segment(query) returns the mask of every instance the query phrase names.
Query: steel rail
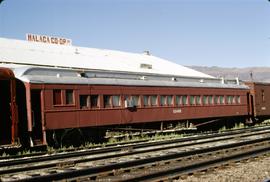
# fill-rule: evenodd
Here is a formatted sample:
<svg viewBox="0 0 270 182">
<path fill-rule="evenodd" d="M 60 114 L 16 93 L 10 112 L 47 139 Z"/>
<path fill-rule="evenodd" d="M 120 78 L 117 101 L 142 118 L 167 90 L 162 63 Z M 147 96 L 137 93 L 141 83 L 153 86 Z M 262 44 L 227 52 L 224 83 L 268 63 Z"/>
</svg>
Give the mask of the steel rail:
<svg viewBox="0 0 270 182">
<path fill-rule="evenodd" d="M 162 150 L 166 150 L 176 148 L 185 147 L 194 145 L 210 143 L 214 142 L 223 141 L 235 138 L 236 136 L 239 137 L 244 137 L 256 135 L 259 134 L 256 132 L 254 133 L 245 133 L 240 135 L 238 134 L 226 136 L 227 137 L 220 136 L 217 138 L 211 138 L 211 140 L 205 140 L 193 142 L 189 142 L 176 144 L 170 145 L 172 144 L 165 144 L 170 146 L 158 145 L 157 146 L 159 147 L 154 148 L 150 148 L 141 150 L 131 149 L 131 151 L 125 152 L 120 152 L 116 154 L 114 153 L 105 153 L 103 154 L 105 155 L 88 158 L 81 158 L 81 155 L 78 159 L 70 160 L 68 161 L 70 162 L 57 161 L 58 159 L 52 159 L 56 161 L 51 161 L 48 163 L 41 164 L 39 165 L 35 165 L 35 163 L 40 162 L 42 161 L 35 160 L 31 160 L 27 163 L 23 163 L 23 164 L 27 164 L 27 166 L 21 166 L 5 169 L 0 170 L 0 175 L 11 173 L 41 169 L 46 168 L 51 168 L 59 166 L 59 164 L 64 163 L 62 164 L 69 163 L 76 164 L 99 160 L 120 157 L 130 155 L 153 152 Z M 261 134 L 270 133 L 270 131 L 257 131 Z M 94 155 L 93 153 L 90 155 Z M 18 165 L 20 164 L 15 164 Z"/>
<path fill-rule="evenodd" d="M 44 180 L 42 181 L 60 180 L 70 178 L 75 178 L 80 176 L 95 175 L 99 173 L 102 173 L 112 171 L 112 170 L 128 168 L 136 166 L 145 165 L 149 163 L 153 163 L 155 162 L 167 160 L 171 160 L 177 158 L 184 157 L 192 155 L 196 155 L 205 153 L 210 152 L 226 149 L 242 146 L 253 144 L 270 140 L 270 136 L 267 136 L 267 137 L 250 140 L 246 141 L 242 141 L 237 143 L 223 144 L 225 145 L 207 147 L 207 148 L 196 149 L 188 151 L 180 151 L 175 153 L 171 153 L 163 156 L 155 156 L 147 158 L 128 161 L 110 164 L 102 166 L 90 167 L 82 169 L 75 169 L 61 172 L 61 173 L 50 174 L 45 176 L 34 176 L 30 178 L 22 179 L 25 181 L 37 181 Z"/>
<path fill-rule="evenodd" d="M 78 151 L 63 153 L 59 153 L 50 155 L 46 155 L 23 158 L 18 158 L 10 160 L 4 160 L 0 161 L 0 167 L 4 167 L 8 166 L 26 164 L 30 163 L 46 161 L 76 157 L 80 157 L 88 155 L 92 155 L 111 152 L 115 152 L 123 150 L 123 148 L 130 148 L 135 149 L 160 145 L 170 144 L 180 142 L 185 142 L 203 139 L 214 138 L 212 137 L 232 136 L 238 134 L 244 133 L 261 131 L 265 130 L 270 129 L 270 127 L 258 127 L 260 128 L 256 128 L 241 130 L 233 131 L 229 132 L 219 133 L 200 135 L 192 136 L 181 138 L 168 140 L 156 141 L 152 141 L 139 143 L 124 145 L 125 146 L 120 145 L 103 148 L 91 149 L 87 149 Z"/>
<path fill-rule="evenodd" d="M 190 140 L 199 138 L 205 136 L 210 135 L 214 136 L 219 135 L 223 135 L 227 133 L 239 133 L 251 131 L 256 131 L 263 130 L 268 127 L 270 128 L 270 126 L 268 125 L 262 125 L 264 126 L 255 127 L 243 128 L 230 130 L 226 130 L 221 132 L 215 132 L 217 131 L 205 133 L 190 133 L 185 135 L 185 136 L 186 137 L 179 139 L 184 141 L 186 140 Z M 77 152 L 81 150 L 93 150 L 102 148 L 119 147 L 125 145 L 135 145 L 141 143 L 154 142 L 150 139 L 141 139 L 143 140 L 136 141 L 132 141 L 122 142 L 110 144 L 103 144 L 99 146 L 92 147 L 86 148 L 80 148 L 61 150 L 57 151 L 52 155 L 56 155 L 58 154 L 62 155 L 65 152 L 70 152 L 68 153 Z M 41 151 L 41 152 L 26 154 L 16 155 L 0 156 L 0 168 L 1 166 L 1 161 L 5 160 L 14 159 L 12 160 L 17 159 L 19 160 L 23 158 L 32 157 L 42 157 L 48 153 Z M 2 148 L 0 148 L 0 154 L 3 154 L 5 150 L 2 150 Z M 18 150 L 17 152 L 24 151 L 22 150 Z M 147 134 L 147 132 L 146 132 L 142 134 Z M 166 131 L 162 131 L 165 132 L 166 134 Z M 149 134 L 152 135 L 152 133 Z"/>
<path fill-rule="evenodd" d="M 150 182 L 157 181 L 171 180 L 179 178 L 181 175 L 186 174 L 195 173 L 193 172 L 199 171 L 208 170 L 207 169 L 223 165 L 229 162 L 238 162 L 242 160 L 244 160 L 266 154 L 269 154 L 270 149 L 270 145 L 266 147 L 260 148 L 245 152 L 240 153 L 218 158 L 195 163 L 182 167 L 177 167 L 170 169 L 157 172 L 146 175 L 142 175 L 138 177 L 130 178 L 126 180 L 120 180 L 118 181 L 125 182 L 135 182 L 140 181 L 145 182 L 152 181 Z"/>
</svg>

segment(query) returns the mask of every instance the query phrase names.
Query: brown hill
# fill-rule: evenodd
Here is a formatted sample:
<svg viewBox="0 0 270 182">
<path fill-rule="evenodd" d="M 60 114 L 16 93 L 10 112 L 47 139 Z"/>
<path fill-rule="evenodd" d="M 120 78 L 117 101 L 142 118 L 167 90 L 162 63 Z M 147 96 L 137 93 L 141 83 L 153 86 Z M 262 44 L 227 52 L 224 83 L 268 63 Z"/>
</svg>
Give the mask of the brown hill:
<svg viewBox="0 0 270 182">
<path fill-rule="evenodd" d="M 193 66 L 187 66 L 198 71 L 217 77 L 223 77 L 229 79 L 233 79 L 237 77 L 241 80 L 248 81 L 252 81 L 250 80 L 264 82 L 269 82 L 270 84 L 270 67 L 257 67 L 237 68 L 233 68 L 213 67 Z"/>
</svg>

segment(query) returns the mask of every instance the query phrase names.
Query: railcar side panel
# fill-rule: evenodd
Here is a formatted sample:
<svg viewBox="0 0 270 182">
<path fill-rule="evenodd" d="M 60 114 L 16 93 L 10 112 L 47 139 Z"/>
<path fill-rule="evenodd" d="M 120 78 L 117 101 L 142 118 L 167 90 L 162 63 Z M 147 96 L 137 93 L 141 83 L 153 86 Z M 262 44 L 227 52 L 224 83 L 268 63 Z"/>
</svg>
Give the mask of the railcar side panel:
<svg viewBox="0 0 270 182">
<path fill-rule="evenodd" d="M 91 86 L 81 85 L 44 85 L 44 92 L 44 111 L 45 129 L 52 129 L 75 128 L 81 127 L 127 124 L 160 121 L 188 120 L 202 118 L 212 118 L 236 116 L 246 116 L 248 111 L 246 97 L 248 90 L 240 89 L 184 88 L 144 87 L 124 86 L 107 86 L 97 85 Z M 224 103 L 214 103 L 214 98 L 211 99 L 213 103 L 203 104 L 203 95 L 223 96 Z M 139 105 L 135 107 L 125 107 L 125 98 L 131 95 L 138 96 Z M 176 95 L 187 95 L 188 104 L 180 106 L 176 104 Z M 98 98 L 95 107 L 89 106 L 82 104 L 83 99 L 94 99 L 89 96 L 94 96 Z M 228 104 L 224 96 L 237 95 L 240 103 L 232 103 Z M 162 96 L 172 96 L 172 105 L 162 105 Z M 149 99 L 149 105 L 145 105 L 144 96 L 152 96 L 156 99 L 154 104 L 151 105 L 151 99 Z M 192 105 L 190 102 L 192 96 L 200 96 L 199 104 Z M 114 106 L 112 100 L 108 101 L 111 103 L 105 103 L 108 96 L 115 96 L 117 100 Z M 62 102 L 56 103 L 54 97 L 59 97 Z M 72 97 L 66 97 L 69 93 L 67 91 L 71 92 Z"/>
</svg>

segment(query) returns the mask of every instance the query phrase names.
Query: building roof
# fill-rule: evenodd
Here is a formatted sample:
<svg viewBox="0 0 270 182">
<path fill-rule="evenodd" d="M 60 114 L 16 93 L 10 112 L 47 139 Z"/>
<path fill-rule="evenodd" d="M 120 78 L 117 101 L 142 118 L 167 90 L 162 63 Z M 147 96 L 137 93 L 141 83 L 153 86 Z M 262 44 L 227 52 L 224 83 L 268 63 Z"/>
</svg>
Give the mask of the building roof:
<svg viewBox="0 0 270 182">
<path fill-rule="evenodd" d="M 31 65 L 47 67 L 52 67 L 69 68 L 85 70 L 98 70 L 113 71 L 137 73 L 159 74 L 164 75 L 172 75 L 186 77 L 209 78 L 213 78 L 212 76 L 202 73 L 155 56 L 143 53 L 140 54 L 136 53 L 131 53 L 119 51 L 100 49 L 71 46 L 57 45 L 19 40 L 0 38 L 0 63 L 8 64 L 15 63 L 13 64 Z"/>
</svg>

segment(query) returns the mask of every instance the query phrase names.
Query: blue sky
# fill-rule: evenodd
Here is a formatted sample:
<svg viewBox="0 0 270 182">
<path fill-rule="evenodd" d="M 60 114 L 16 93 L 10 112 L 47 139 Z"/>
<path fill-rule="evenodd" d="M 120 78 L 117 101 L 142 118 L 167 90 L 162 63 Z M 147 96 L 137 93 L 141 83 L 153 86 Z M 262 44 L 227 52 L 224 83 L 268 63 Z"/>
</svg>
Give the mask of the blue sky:
<svg viewBox="0 0 270 182">
<path fill-rule="evenodd" d="M 73 45 L 87 47 L 118 50 L 139 53 L 145 50 L 149 50 L 151 54 L 167 59 L 182 65 L 213 66 L 233 67 L 266 66 L 270 66 L 270 2 L 267 0 L 5 0 L 0 5 L 0 37 L 19 39 L 25 40 L 25 33 L 30 33 L 65 37 L 73 40 Z"/>
</svg>

